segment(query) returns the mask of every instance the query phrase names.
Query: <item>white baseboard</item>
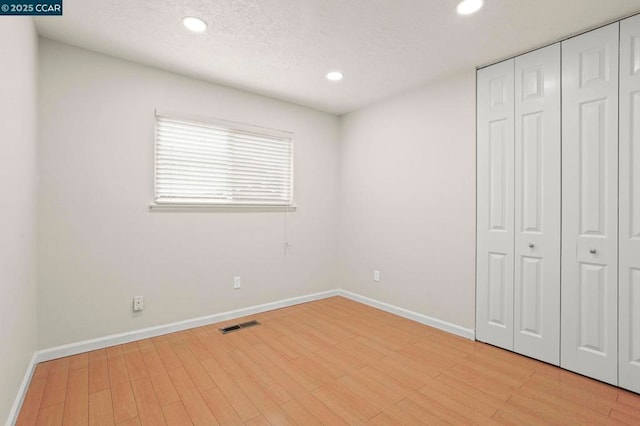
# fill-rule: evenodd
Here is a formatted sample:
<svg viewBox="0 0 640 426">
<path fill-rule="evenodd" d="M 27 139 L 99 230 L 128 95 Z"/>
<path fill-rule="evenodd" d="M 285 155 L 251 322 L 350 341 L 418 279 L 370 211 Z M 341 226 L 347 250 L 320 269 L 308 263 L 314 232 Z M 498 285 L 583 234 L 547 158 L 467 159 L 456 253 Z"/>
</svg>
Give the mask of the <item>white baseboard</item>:
<svg viewBox="0 0 640 426">
<path fill-rule="evenodd" d="M 344 297 L 382 310 L 399 316 L 408 319 L 460 336 L 471 340 L 475 340 L 475 334 L 474 330 L 465 328 L 454 324 L 431 317 L 402 308 L 354 293 L 344 290 L 339 290 L 339 295 Z"/>
<path fill-rule="evenodd" d="M 34 356 L 37 363 L 130 342 L 202 326 L 259 313 L 340 295 L 347 298 L 385 311 L 471 340 L 475 339 L 475 334 L 473 330 L 373 299 L 340 289 L 328 291 L 276 301 L 264 304 L 196 318 L 148 328 L 121 333 L 41 350 L 36 352 Z"/>
<path fill-rule="evenodd" d="M 13 426 L 17 422 L 19 413 L 22 406 L 35 369 L 37 363 L 36 358 L 35 352 L 31 359 L 24 376 L 6 422 L 6 426 Z"/>
<path fill-rule="evenodd" d="M 6 424 L 12 426 L 16 421 L 37 363 L 130 342 L 202 326 L 259 313 L 335 296 L 341 296 L 423 324 L 472 340 L 476 337 L 474 331 L 457 325 L 363 296 L 341 289 L 332 290 L 268 303 L 163 325 L 112 335 L 46 349 L 35 352 L 29 365 Z"/>
<path fill-rule="evenodd" d="M 121 344 L 193 328 L 208 325 L 219 322 L 304 303 L 339 295 L 339 290 L 331 290 L 323 292 L 276 301 L 264 304 L 206 316 L 138 330 L 105 336 L 98 338 L 41 350 L 35 353 L 37 363 Z"/>
</svg>

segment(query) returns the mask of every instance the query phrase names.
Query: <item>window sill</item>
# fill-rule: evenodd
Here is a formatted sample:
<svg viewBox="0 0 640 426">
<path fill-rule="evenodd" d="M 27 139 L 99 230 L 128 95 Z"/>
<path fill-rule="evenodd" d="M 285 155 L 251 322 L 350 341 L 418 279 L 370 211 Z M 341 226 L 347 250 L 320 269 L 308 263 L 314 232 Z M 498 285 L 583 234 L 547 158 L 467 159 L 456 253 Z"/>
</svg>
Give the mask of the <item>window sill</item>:
<svg viewBox="0 0 640 426">
<path fill-rule="evenodd" d="M 221 204 L 212 205 L 166 204 L 152 204 L 148 207 L 150 212 L 234 212 L 295 212 L 297 208 L 295 205 L 285 206 L 287 205 L 278 205 L 244 204 L 246 205 L 232 204 L 227 205 Z"/>
</svg>

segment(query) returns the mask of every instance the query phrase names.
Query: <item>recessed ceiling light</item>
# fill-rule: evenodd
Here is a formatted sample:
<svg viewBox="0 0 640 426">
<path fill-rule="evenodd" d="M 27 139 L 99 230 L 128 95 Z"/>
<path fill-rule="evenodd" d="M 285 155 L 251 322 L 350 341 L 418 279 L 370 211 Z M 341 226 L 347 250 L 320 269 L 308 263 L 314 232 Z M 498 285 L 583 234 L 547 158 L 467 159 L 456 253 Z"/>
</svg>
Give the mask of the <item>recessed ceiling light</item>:
<svg viewBox="0 0 640 426">
<path fill-rule="evenodd" d="M 183 17 L 182 21 L 185 27 L 191 31 L 196 32 L 204 32 L 207 28 L 206 22 L 201 19 L 194 17 Z"/>
<path fill-rule="evenodd" d="M 478 11 L 484 4 L 484 0 L 463 0 L 458 4 L 457 8 L 457 12 L 462 15 L 466 15 L 474 13 Z"/>
<path fill-rule="evenodd" d="M 338 81 L 342 80 L 344 76 L 342 72 L 338 71 L 331 71 L 326 74 L 326 78 L 331 81 Z"/>
</svg>

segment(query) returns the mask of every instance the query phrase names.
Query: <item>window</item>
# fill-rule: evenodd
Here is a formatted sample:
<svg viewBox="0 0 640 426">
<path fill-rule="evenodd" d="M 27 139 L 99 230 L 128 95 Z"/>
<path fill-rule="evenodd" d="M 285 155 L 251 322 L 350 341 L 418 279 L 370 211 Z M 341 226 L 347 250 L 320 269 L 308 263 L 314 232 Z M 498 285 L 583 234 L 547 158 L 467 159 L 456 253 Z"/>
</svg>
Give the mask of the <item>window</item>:
<svg viewBox="0 0 640 426">
<path fill-rule="evenodd" d="M 292 206 L 292 169 L 293 149 L 292 134 L 253 126 L 215 120 L 187 119 L 156 112 L 155 174 L 155 203 L 159 206 L 206 206 L 283 207 Z"/>
</svg>

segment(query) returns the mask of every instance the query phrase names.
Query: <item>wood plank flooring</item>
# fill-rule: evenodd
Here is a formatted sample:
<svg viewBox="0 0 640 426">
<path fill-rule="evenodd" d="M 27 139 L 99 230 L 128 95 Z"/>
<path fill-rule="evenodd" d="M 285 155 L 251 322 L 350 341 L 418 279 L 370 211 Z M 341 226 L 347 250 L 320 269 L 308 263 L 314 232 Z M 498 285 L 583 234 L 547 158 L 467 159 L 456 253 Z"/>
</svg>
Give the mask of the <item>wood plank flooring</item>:
<svg viewBox="0 0 640 426">
<path fill-rule="evenodd" d="M 42 363 L 37 366 L 17 425 L 205 425 L 370 424 L 374 425 L 421 424 L 640 424 L 640 396 L 488 345 L 463 339 L 340 297 L 335 297 L 288 308 Z M 218 333 L 217 328 L 257 318 L 262 325 L 225 335 Z"/>
</svg>

